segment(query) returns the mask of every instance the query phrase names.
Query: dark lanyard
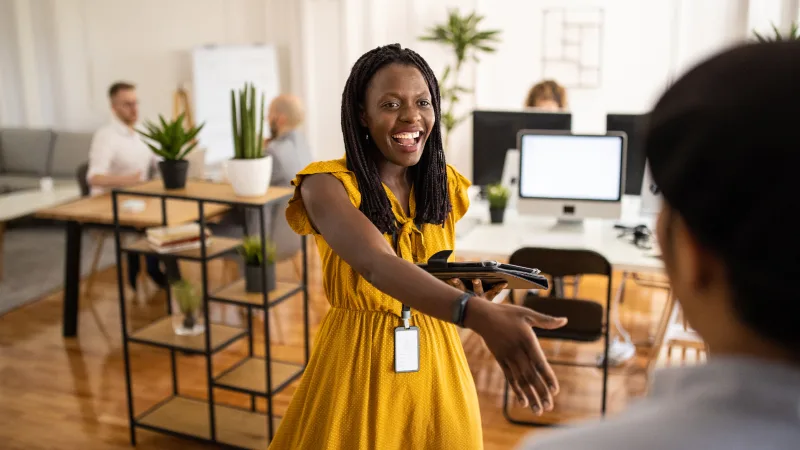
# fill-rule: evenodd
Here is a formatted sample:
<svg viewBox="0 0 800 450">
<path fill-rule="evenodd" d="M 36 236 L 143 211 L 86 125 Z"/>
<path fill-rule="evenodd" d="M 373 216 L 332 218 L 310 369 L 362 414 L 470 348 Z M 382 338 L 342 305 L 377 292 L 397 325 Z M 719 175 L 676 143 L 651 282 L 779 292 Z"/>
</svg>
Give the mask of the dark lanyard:
<svg viewBox="0 0 800 450">
<path fill-rule="evenodd" d="M 409 328 L 409 321 L 411 316 L 410 311 L 410 307 L 402 303 L 401 316 L 405 328 Z M 394 250 L 397 256 L 400 257 L 399 252 L 399 246 L 398 225 L 395 221 L 395 226 L 392 232 L 392 238 Z"/>
</svg>

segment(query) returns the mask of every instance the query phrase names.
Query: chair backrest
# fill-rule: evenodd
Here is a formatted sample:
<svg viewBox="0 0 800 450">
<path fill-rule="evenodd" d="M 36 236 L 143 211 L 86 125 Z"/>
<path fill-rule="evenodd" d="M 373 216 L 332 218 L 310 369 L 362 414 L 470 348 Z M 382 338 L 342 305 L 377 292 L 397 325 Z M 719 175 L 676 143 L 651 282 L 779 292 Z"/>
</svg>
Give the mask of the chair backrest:
<svg viewBox="0 0 800 450">
<path fill-rule="evenodd" d="M 85 197 L 90 195 L 90 187 L 87 179 L 88 169 L 88 162 L 86 163 L 82 163 L 76 170 L 76 177 L 81 191 L 81 195 Z"/>
<path fill-rule="evenodd" d="M 611 265 L 604 256 L 594 251 L 573 249 L 561 249 L 530 247 L 525 247 L 517 250 L 510 256 L 509 263 L 511 264 L 540 269 L 542 273 L 558 278 L 567 276 L 584 275 L 604 275 L 610 278 L 612 274 Z"/>
</svg>

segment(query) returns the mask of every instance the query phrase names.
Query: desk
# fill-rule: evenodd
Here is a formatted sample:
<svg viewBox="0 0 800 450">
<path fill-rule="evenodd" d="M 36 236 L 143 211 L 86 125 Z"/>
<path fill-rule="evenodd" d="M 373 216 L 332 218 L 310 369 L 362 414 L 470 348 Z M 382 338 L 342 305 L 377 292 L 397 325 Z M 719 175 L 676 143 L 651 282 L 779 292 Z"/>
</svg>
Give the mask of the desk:
<svg viewBox="0 0 800 450">
<path fill-rule="evenodd" d="M 135 230 L 141 230 L 149 227 L 162 226 L 162 208 L 166 212 L 167 224 L 171 225 L 192 222 L 199 220 L 198 202 L 189 200 L 181 200 L 181 198 L 203 198 L 210 202 L 219 201 L 231 201 L 243 204 L 255 204 L 266 199 L 288 196 L 293 192 L 291 188 L 270 188 L 266 196 L 251 198 L 239 198 L 235 196 L 230 185 L 198 181 L 188 181 L 185 189 L 164 191 L 161 180 L 154 180 L 127 189 L 128 191 L 147 194 L 167 193 L 171 198 L 163 201 L 159 198 L 119 195 L 120 204 L 131 197 L 145 202 L 145 209 L 140 212 L 120 211 L 119 221 L 121 226 Z M 65 257 L 63 331 L 64 337 L 74 337 L 77 332 L 77 324 L 80 280 L 81 241 L 83 227 L 112 227 L 114 222 L 111 195 L 107 193 L 93 197 L 89 197 L 54 207 L 42 209 L 36 213 L 36 217 L 66 222 L 66 253 Z M 206 218 L 217 216 L 229 210 L 229 206 L 220 204 L 207 203 L 204 210 Z"/>
<path fill-rule="evenodd" d="M 3 269 L 3 241 L 6 222 L 32 214 L 38 210 L 60 204 L 80 197 L 80 190 L 78 186 L 66 185 L 57 185 L 51 190 L 42 190 L 36 189 L 16 191 L 0 195 L 0 279 L 2 279 Z"/>
<path fill-rule="evenodd" d="M 615 270 L 626 272 L 649 273 L 663 273 L 663 261 L 656 256 L 658 252 L 639 249 L 628 240 L 617 238 L 621 230 L 613 228 L 615 224 L 635 225 L 644 224 L 653 229 L 655 217 L 643 217 L 638 214 L 639 202 L 637 197 L 626 196 L 623 202 L 621 220 L 586 219 L 581 227 L 557 227 L 555 218 L 520 215 L 514 210 L 507 210 L 503 224 L 490 224 L 487 202 L 478 200 L 473 201 L 467 213 L 457 227 L 456 251 L 460 256 L 467 255 L 478 257 L 501 255 L 509 256 L 516 250 L 523 247 L 537 247 L 593 250 L 607 258 Z"/>
</svg>

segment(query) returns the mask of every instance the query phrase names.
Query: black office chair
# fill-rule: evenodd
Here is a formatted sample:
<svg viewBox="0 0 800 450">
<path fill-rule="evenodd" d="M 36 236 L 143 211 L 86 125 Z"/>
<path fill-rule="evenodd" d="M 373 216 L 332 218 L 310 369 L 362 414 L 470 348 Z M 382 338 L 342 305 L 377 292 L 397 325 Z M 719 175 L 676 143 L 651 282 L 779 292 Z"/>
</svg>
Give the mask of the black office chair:
<svg viewBox="0 0 800 450">
<path fill-rule="evenodd" d="M 545 330 L 534 327 L 535 334 L 541 339 L 555 339 L 582 342 L 594 342 L 604 338 L 604 347 L 602 363 L 603 377 L 602 384 L 601 415 L 605 416 L 607 399 L 611 288 L 612 266 L 605 257 L 593 251 L 538 248 L 521 248 L 514 252 L 509 259 L 510 264 L 536 268 L 556 279 L 586 275 L 602 275 L 607 277 L 607 284 L 605 306 L 593 301 L 555 297 L 541 297 L 535 294 L 528 293 L 522 303 L 523 306 L 544 314 L 568 318 L 568 324 L 561 328 L 552 330 Z M 520 425 L 541 426 L 549 426 L 553 424 L 513 419 L 509 413 L 509 385 L 506 380 L 503 407 L 503 414 L 509 422 Z M 582 364 L 566 363 L 565 365 L 576 366 Z M 594 363 L 585 367 L 598 367 Z M 549 362 L 553 365 L 559 365 L 559 362 Z"/>
</svg>

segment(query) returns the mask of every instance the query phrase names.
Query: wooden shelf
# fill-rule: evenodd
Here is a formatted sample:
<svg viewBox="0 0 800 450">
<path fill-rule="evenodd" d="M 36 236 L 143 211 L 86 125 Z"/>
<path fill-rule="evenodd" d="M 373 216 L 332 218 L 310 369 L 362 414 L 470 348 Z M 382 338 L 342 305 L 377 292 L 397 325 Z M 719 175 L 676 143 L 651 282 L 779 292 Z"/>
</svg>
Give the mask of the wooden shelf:
<svg viewBox="0 0 800 450">
<path fill-rule="evenodd" d="M 129 336 L 129 340 L 136 342 L 159 346 L 167 348 L 178 349 L 190 352 L 205 353 L 205 333 L 193 336 L 182 336 L 175 334 L 172 323 L 172 316 L 167 316 L 135 332 Z M 247 334 L 247 330 L 219 324 L 211 324 L 211 339 L 212 353 Z"/>
<path fill-rule="evenodd" d="M 145 414 L 137 420 L 137 425 L 162 431 L 167 431 L 205 440 L 210 440 L 209 408 L 207 401 L 180 397 L 174 397 Z M 229 445 L 249 449 L 266 449 L 268 444 L 267 416 L 262 413 L 225 406 L 218 404 L 214 406 L 216 435 L 217 441 Z M 275 417 L 273 421 L 273 434 L 276 430 L 281 418 Z"/>
<path fill-rule="evenodd" d="M 215 380 L 215 386 L 227 388 L 245 393 L 249 393 L 266 396 L 266 361 L 262 358 L 247 358 L 244 362 L 225 372 Z M 276 393 L 290 381 L 298 377 L 304 369 L 301 364 L 290 363 L 279 361 L 271 361 L 272 394 Z"/>
<path fill-rule="evenodd" d="M 263 294 L 259 293 L 248 293 L 245 289 L 245 279 L 240 279 L 214 293 L 211 298 L 214 300 L 244 305 L 258 306 L 263 308 Z M 301 284 L 292 283 L 276 282 L 276 288 L 268 293 L 268 297 L 270 306 L 282 301 L 289 297 L 303 291 Z"/>
<path fill-rule="evenodd" d="M 253 197 L 240 197 L 235 194 L 232 187 L 229 183 L 218 183 L 207 181 L 188 180 L 183 189 L 167 190 L 163 187 L 163 182 L 159 180 L 155 180 L 119 190 L 123 192 L 149 195 L 151 196 L 186 199 L 197 201 L 218 202 L 231 204 L 254 205 L 264 205 L 279 200 L 289 199 L 294 192 L 294 188 L 287 186 L 270 186 L 265 195 Z"/>
<path fill-rule="evenodd" d="M 169 253 L 157 253 L 151 246 L 147 239 L 143 238 L 131 244 L 123 246 L 123 251 L 146 254 L 150 254 L 168 257 L 173 257 L 182 259 L 201 260 L 201 249 L 199 248 Z M 206 259 L 210 259 L 235 249 L 241 244 L 242 240 L 218 236 L 212 236 L 209 245 L 207 245 L 207 250 Z"/>
</svg>

